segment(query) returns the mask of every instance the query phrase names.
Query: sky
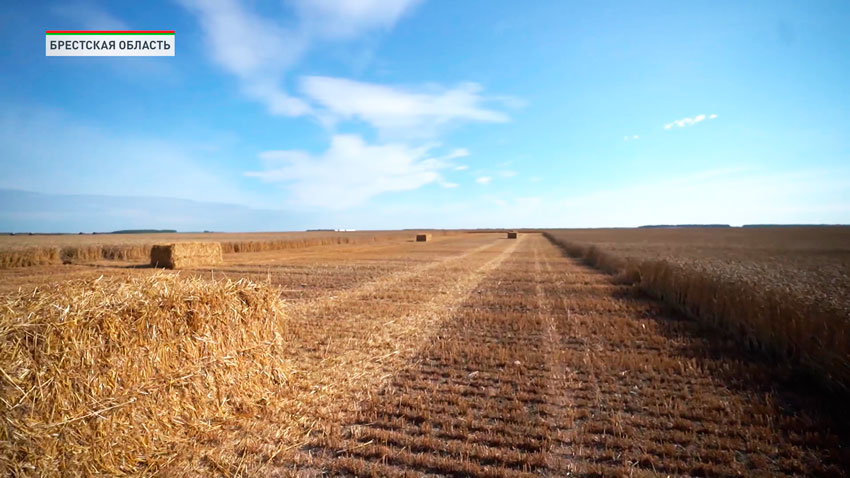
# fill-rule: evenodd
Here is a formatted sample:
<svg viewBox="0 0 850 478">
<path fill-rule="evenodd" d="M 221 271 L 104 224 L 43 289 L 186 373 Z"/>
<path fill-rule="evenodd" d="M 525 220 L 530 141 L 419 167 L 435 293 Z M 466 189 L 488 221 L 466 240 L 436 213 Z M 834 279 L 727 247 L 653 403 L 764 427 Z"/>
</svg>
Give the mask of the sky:
<svg viewBox="0 0 850 478">
<path fill-rule="evenodd" d="M 188 0 L 138 2 L 92 1 L 31 2 L 11 0 L 0 7 L 0 231 L 68 232 L 136 228 L 238 231 L 343 228 L 591 227 L 689 223 L 850 223 L 850 3 L 811 1 L 618 1 L 280 0 L 276 1 Z M 154 58 L 45 57 L 44 32 L 51 29 L 175 30 L 175 56 Z"/>
</svg>

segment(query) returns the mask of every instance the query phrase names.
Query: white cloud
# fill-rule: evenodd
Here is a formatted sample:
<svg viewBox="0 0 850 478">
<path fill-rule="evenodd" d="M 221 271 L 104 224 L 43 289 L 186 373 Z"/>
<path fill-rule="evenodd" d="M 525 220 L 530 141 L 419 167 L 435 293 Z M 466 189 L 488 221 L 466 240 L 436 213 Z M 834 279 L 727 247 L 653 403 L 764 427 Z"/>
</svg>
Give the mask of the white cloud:
<svg viewBox="0 0 850 478">
<path fill-rule="evenodd" d="M 533 177 L 529 178 L 529 181 L 533 182 L 537 182 L 541 181 L 541 178 L 539 177 Z"/>
<path fill-rule="evenodd" d="M 421 0 L 291 0 L 309 29 L 323 36 L 333 38 L 342 38 L 355 36 L 372 29 L 387 29 L 391 27 L 405 14 L 418 4 Z"/>
<path fill-rule="evenodd" d="M 447 188 L 457 188 L 459 185 L 457 183 L 447 182 L 444 181 L 440 183 L 442 187 Z"/>
<path fill-rule="evenodd" d="M 358 135 L 334 135 L 328 150 L 317 156 L 301 151 L 268 151 L 259 155 L 265 166 L 264 171 L 246 172 L 247 176 L 259 178 L 264 181 L 286 184 L 292 201 L 297 205 L 305 205 L 331 209 L 346 209 L 363 203 L 373 196 L 387 192 L 412 190 L 441 179 L 439 171 L 446 167 L 443 162 L 428 156 L 429 146 L 413 148 L 403 144 L 369 145 Z"/>
<path fill-rule="evenodd" d="M 515 177 L 517 174 L 517 172 L 512 170 L 503 170 L 505 171 L 500 171 L 499 174 L 501 177 L 508 178 Z"/>
<path fill-rule="evenodd" d="M 308 37 L 303 33 L 283 28 L 269 19 L 246 10 L 235 0 L 177 0 L 185 7 L 198 16 L 213 59 L 219 66 L 239 78 L 242 91 L 245 95 L 266 105 L 270 113 L 278 115 L 295 116 L 306 114 L 310 109 L 306 103 L 289 95 L 281 86 L 283 73 L 298 61 L 308 46 Z"/>
<path fill-rule="evenodd" d="M 681 128 L 695 125 L 707 119 L 717 119 L 717 114 L 712 114 L 707 117 L 705 114 L 700 114 L 693 117 L 688 117 L 680 119 L 664 125 L 664 129 L 669 130 L 675 127 Z"/>
<path fill-rule="evenodd" d="M 504 113 L 485 108 L 482 104 L 487 100 L 480 95 L 481 87 L 474 83 L 464 83 L 449 89 L 415 90 L 361 82 L 340 78 L 317 76 L 302 77 L 301 89 L 311 99 L 321 105 L 329 116 L 339 119 L 354 119 L 363 121 L 377 128 L 384 136 L 425 137 L 434 135 L 440 127 L 454 121 L 505 122 L 509 119 Z"/>
<path fill-rule="evenodd" d="M 239 78 L 241 91 L 248 97 L 264 104 L 272 115 L 301 116 L 311 113 L 311 109 L 306 102 L 289 94 L 283 87 L 283 75 L 293 67 L 316 41 L 326 38 L 352 38 L 374 29 L 387 29 L 394 25 L 399 18 L 415 6 L 420 0 L 291 0 L 299 16 L 292 26 L 284 27 L 272 18 L 254 13 L 237 0 L 176 0 L 198 16 L 213 60 L 225 70 Z"/>
<path fill-rule="evenodd" d="M 458 148 L 441 157 L 428 157 L 427 152 L 440 145 L 438 141 L 421 146 L 421 140 L 432 140 L 447 126 L 463 122 L 508 122 L 509 116 L 486 105 L 493 102 L 506 107 L 518 106 L 519 100 L 507 96 L 485 97 L 479 84 L 468 82 L 449 87 L 434 85 L 415 87 L 389 86 L 324 76 L 307 76 L 299 78 L 297 90 L 287 91 L 283 80 L 311 49 L 324 41 L 353 40 L 372 31 L 389 29 L 422 0 L 287 0 L 294 8 L 295 16 L 284 20 L 258 14 L 250 5 L 236 0 L 176 0 L 198 17 L 212 60 L 225 71 L 235 76 L 244 95 L 264 105 L 271 114 L 291 117 L 311 116 L 333 131 L 340 121 L 362 122 L 377 129 L 381 144 L 368 145 L 358 136 L 333 134 L 328 151 L 315 156 L 299 151 L 264 152 L 262 160 L 278 164 L 247 174 L 267 181 L 287 183 L 291 198 L 313 206 L 340 208 L 365 201 L 382 192 L 414 189 L 439 179 L 438 169 L 451 167 L 450 160 L 469 156 L 469 150 Z"/>
<path fill-rule="evenodd" d="M 455 170 L 460 171 L 468 170 L 470 168 L 466 165 L 460 165 L 455 167 Z"/>
<path fill-rule="evenodd" d="M 98 8 L 91 4 L 80 2 L 70 2 L 56 5 L 51 7 L 52 12 L 69 20 L 76 25 L 65 26 L 67 28 L 78 28 L 88 30 L 128 30 L 130 29 L 126 23 L 105 11 Z"/>
<path fill-rule="evenodd" d="M 492 177 L 486 176 L 481 176 L 483 177 L 478 177 L 476 180 L 477 183 L 487 185 L 485 184 L 489 184 L 492 180 Z"/>
<path fill-rule="evenodd" d="M 445 160 L 449 160 L 469 156 L 469 151 L 465 148 L 457 148 L 441 158 L 441 159 Z"/>
<path fill-rule="evenodd" d="M 624 136 L 624 141 L 638 140 L 640 136 L 636 135 L 631 135 L 633 136 Z"/>
</svg>

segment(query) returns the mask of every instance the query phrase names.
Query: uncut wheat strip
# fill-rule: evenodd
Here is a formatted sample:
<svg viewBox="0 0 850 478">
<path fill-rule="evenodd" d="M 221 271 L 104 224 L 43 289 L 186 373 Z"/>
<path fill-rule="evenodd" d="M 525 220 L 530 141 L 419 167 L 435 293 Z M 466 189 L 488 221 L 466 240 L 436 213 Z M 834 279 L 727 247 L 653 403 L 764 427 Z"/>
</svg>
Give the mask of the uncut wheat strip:
<svg viewBox="0 0 850 478">
<path fill-rule="evenodd" d="M 618 399 L 622 396 L 609 385 L 620 383 L 619 374 L 611 371 L 628 369 L 628 364 L 637 362 L 628 358 L 629 349 L 637 342 L 635 339 L 645 334 L 658 334 L 650 329 L 634 328 L 623 330 L 614 317 L 600 315 L 593 321 L 571 329 L 571 333 L 578 337 L 585 337 L 588 350 L 592 350 L 593 341 L 616 341 L 624 344 L 617 350 L 601 354 L 579 352 L 572 354 L 574 366 L 591 373 L 582 380 L 592 387 L 605 382 L 609 384 L 607 390 L 603 388 L 596 392 L 597 396 L 607 399 Z M 767 433 L 775 433 L 775 428 L 763 424 L 772 422 L 773 418 L 761 418 L 758 405 L 750 408 L 749 401 L 753 398 L 736 390 L 732 390 L 712 380 L 710 371 L 698 366 L 695 361 L 681 358 L 675 351 L 680 345 L 671 342 L 665 338 L 666 347 L 662 347 L 653 353 L 656 358 L 650 362 L 661 360 L 678 363 L 681 367 L 674 374 L 693 378 L 704 377 L 700 382 L 704 388 L 702 394 L 707 390 L 713 391 L 708 396 L 716 396 L 718 401 L 734 404 L 734 409 L 751 417 L 756 421 L 751 423 L 750 430 L 758 429 Z M 663 395 L 674 397 L 679 390 L 675 383 L 669 381 L 671 371 L 659 374 L 650 374 L 641 384 L 641 392 L 633 398 L 626 398 L 636 401 L 635 406 L 641 408 L 638 404 L 643 393 L 655 389 Z M 689 407 L 672 398 L 668 409 L 662 406 L 662 410 L 675 413 L 693 409 L 695 413 L 701 408 L 696 402 Z M 721 413 L 721 427 L 730 426 L 733 420 L 726 421 L 728 409 Z M 598 290 L 594 290 L 600 299 L 600 303 L 608 299 L 608 293 Z M 598 400 L 597 405 L 605 406 L 605 400 Z M 642 431 L 632 437 L 636 439 L 645 432 Z M 578 438 L 585 431 L 579 431 Z M 609 426 L 602 421 L 601 426 Z M 599 428 L 600 422 L 593 426 Z M 601 282 L 605 277 L 598 277 Z M 575 456 L 574 449 L 570 455 Z M 763 421 L 759 425 L 760 417 Z M 586 439 L 592 440 L 592 436 Z"/>
</svg>

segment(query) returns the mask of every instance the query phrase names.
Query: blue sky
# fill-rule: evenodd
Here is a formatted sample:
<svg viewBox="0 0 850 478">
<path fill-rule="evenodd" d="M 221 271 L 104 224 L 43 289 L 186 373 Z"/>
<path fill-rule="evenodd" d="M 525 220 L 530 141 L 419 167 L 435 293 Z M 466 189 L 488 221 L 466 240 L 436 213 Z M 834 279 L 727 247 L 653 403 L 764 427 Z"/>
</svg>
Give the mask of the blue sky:
<svg viewBox="0 0 850 478">
<path fill-rule="evenodd" d="M 371 228 L 434 227 L 568 227 L 629 226 L 658 223 L 850 223 L 850 5 L 846 2 L 554 2 L 399 0 L 288 0 L 269 2 L 178 0 L 171 2 L 3 2 L 0 15 L 0 187 L 54 196 L 35 205 L 4 193 L 0 230 L 88 230 L 135 227 L 231 230 L 281 230 L 320 227 Z M 176 56 L 160 58 L 75 58 L 44 57 L 45 29 L 175 29 Z M 93 204 L 72 215 L 65 206 L 70 195 Z M 180 211 L 188 200 L 207 205 L 208 215 Z M 156 209 L 144 197 L 175 199 L 172 208 Z M 216 203 L 233 205 L 242 213 L 215 215 Z"/>
</svg>

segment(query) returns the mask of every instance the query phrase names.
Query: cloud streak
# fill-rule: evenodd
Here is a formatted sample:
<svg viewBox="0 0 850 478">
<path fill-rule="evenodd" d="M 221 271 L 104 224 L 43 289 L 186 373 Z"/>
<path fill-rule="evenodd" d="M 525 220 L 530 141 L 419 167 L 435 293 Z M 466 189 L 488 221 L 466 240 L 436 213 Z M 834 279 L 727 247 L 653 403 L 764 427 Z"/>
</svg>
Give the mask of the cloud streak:
<svg viewBox="0 0 850 478">
<path fill-rule="evenodd" d="M 289 191 L 291 200 L 297 204 L 329 209 L 343 210 L 357 206 L 382 193 L 412 190 L 441 179 L 439 171 L 446 167 L 445 163 L 428 155 L 429 147 L 411 147 L 401 143 L 368 144 L 358 135 L 334 135 L 327 151 L 319 155 L 314 155 L 301 151 L 268 151 L 260 154 L 260 158 L 265 166 L 262 171 L 246 172 L 247 176 L 257 178 L 266 182 L 284 184 Z M 451 188 L 454 184 L 443 182 L 442 186 Z"/>
<path fill-rule="evenodd" d="M 291 0 L 304 23 L 304 27 L 315 35 L 327 38 L 348 38 L 357 36 L 367 31 L 378 29 L 389 29 L 403 16 L 414 8 L 422 0 Z"/>
<path fill-rule="evenodd" d="M 79 2 L 69 2 L 64 4 L 53 5 L 50 9 L 52 12 L 69 20 L 83 29 L 90 30 L 126 30 L 130 29 L 128 25 L 120 19 L 90 4 Z"/>
<path fill-rule="evenodd" d="M 267 182 L 283 184 L 288 189 L 290 199 L 305 205 L 333 209 L 344 209 L 386 192 L 412 190 L 434 182 L 451 189 L 457 185 L 442 180 L 438 170 L 452 167 L 451 160 L 468 156 L 467 149 L 458 148 L 441 157 L 432 157 L 427 153 L 440 143 L 434 139 L 442 132 L 459 123 L 503 123 L 510 120 L 506 114 L 491 107 L 491 103 L 510 107 L 518 101 L 507 96 L 487 97 L 478 83 L 464 82 L 449 86 L 426 85 L 421 87 L 377 84 L 330 76 L 301 76 L 290 91 L 284 87 L 284 79 L 311 49 L 323 41 L 351 40 L 370 32 L 390 29 L 421 0 L 288 0 L 296 15 L 286 24 L 267 16 L 261 16 L 235 0 L 176 0 L 199 19 L 212 60 L 225 71 L 235 76 L 243 95 L 264 105 L 270 114 L 291 117 L 313 117 L 331 131 L 330 145 L 324 153 L 315 155 L 300 151 L 268 151 L 260 155 L 265 168 L 245 175 Z M 361 123 L 377 130 L 378 142 L 370 145 L 361 136 L 335 133 L 341 122 Z"/>
<path fill-rule="evenodd" d="M 283 85 L 284 74 L 293 68 L 316 42 L 323 39 L 346 39 L 356 37 L 374 29 L 389 29 L 420 0 L 290 0 L 298 15 L 294 26 L 286 27 L 268 17 L 254 13 L 235 0 L 176 0 L 183 6 L 198 17 L 214 63 L 239 79 L 241 92 L 248 97 L 265 105 L 270 114 L 294 117 L 311 114 L 311 108 L 305 101 L 287 92 Z"/>
<path fill-rule="evenodd" d="M 198 17 L 214 62 L 239 79 L 242 92 L 248 97 L 264 103 L 271 115 L 300 116 L 308 113 L 311 109 L 305 102 L 288 94 L 281 86 L 283 74 L 299 60 L 308 47 L 309 39 L 305 33 L 283 28 L 272 21 L 244 9 L 237 2 L 230 0 L 177 0 L 186 8 Z"/>
<path fill-rule="evenodd" d="M 716 114 L 707 115 L 705 114 L 700 114 L 693 117 L 687 117 L 677 120 L 671 122 L 664 125 L 664 130 L 669 130 L 674 128 L 683 128 L 693 126 L 708 119 L 711 120 L 715 119 L 719 116 Z"/>
<path fill-rule="evenodd" d="M 506 114 L 484 107 L 487 99 L 481 95 L 482 87 L 475 83 L 463 83 L 452 88 L 442 89 L 422 90 L 360 82 L 346 79 L 321 76 L 308 76 L 301 79 L 301 89 L 305 95 L 322 107 L 327 117 L 334 121 L 345 120 L 359 120 L 373 126 L 385 137 L 432 137 L 443 127 L 451 123 L 462 121 L 497 123 L 507 122 L 510 118 Z"/>
</svg>

